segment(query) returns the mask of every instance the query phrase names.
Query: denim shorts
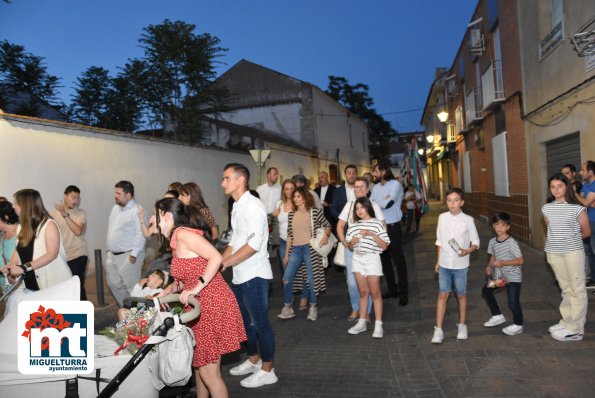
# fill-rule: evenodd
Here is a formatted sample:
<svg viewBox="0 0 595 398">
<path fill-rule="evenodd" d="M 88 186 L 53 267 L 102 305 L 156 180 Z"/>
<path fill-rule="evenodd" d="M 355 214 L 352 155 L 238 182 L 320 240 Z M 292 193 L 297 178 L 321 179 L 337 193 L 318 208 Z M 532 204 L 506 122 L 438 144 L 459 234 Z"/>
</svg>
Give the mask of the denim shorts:
<svg viewBox="0 0 595 398">
<path fill-rule="evenodd" d="M 462 296 L 466 295 L 467 284 L 467 280 L 468 268 L 460 269 L 448 269 L 440 266 L 439 273 L 439 291 L 442 293 L 447 293 L 452 291 L 453 283 L 454 281 L 454 287 L 457 295 Z"/>
</svg>

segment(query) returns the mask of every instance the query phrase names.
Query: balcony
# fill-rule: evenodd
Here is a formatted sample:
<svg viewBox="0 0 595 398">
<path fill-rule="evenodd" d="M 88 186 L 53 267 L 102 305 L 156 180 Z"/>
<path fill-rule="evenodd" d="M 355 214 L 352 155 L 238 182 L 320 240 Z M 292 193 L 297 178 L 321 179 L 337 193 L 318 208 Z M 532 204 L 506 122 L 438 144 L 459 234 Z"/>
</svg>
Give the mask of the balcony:
<svg viewBox="0 0 595 398">
<path fill-rule="evenodd" d="M 482 92 L 481 87 L 477 87 L 468 94 L 465 99 L 465 110 L 466 108 L 465 117 L 466 123 L 468 128 L 473 124 L 478 122 L 482 119 L 483 115 L 482 110 Z"/>
<path fill-rule="evenodd" d="M 485 110 L 498 103 L 505 100 L 504 91 L 502 69 L 502 62 L 499 60 L 492 61 L 487 69 L 481 77 L 482 83 L 482 88 L 483 110 Z"/>
</svg>

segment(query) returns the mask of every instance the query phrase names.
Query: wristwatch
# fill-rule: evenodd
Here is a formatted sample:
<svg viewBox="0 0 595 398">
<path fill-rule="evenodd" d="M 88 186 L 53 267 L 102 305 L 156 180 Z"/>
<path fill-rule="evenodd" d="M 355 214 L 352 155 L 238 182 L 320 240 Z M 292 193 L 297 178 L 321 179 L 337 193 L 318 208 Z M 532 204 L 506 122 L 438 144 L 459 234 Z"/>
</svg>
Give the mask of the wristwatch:
<svg viewBox="0 0 595 398">
<path fill-rule="evenodd" d="M 69 213 L 67 212 L 66 212 L 61 215 L 65 218 L 69 217 Z"/>
</svg>

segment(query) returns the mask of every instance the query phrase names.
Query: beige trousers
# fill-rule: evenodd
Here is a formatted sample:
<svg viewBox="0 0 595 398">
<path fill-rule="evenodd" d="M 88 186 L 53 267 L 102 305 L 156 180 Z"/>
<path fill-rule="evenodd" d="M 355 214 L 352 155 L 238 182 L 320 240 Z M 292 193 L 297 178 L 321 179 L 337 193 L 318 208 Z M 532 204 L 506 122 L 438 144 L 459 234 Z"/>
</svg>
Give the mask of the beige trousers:
<svg viewBox="0 0 595 398">
<path fill-rule="evenodd" d="M 586 317 L 588 301 L 585 283 L 585 271 L 584 267 L 585 255 L 584 250 L 578 250 L 576 251 L 561 253 L 547 253 L 547 260 L 554 272 L 560 288 L 562 300 L 559 309 L 562 319 L 560 322 L 567 330 L 583 334 Z"/>
</svg>

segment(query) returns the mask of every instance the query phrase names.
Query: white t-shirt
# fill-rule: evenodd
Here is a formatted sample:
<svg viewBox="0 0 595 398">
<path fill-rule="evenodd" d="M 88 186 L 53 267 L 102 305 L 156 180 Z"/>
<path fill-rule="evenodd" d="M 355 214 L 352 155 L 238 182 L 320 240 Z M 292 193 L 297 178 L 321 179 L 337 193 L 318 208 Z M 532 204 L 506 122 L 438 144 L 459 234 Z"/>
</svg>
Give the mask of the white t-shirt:
<svg viewBox="0 0 595 398">
<path fill-rule="evenodd" d="M 339 219 L 346 222 L 349 227 L 353 222 L 353 205 L 354 201 L 348 201 L 342 210 L 339 216 Z M 384 222 L 385 218 L 383 212 L 380 208 L 375 202 L 371 202 L 374 210 L 375 214 L 374 218 L 379 221 Z"/>
</svg>

